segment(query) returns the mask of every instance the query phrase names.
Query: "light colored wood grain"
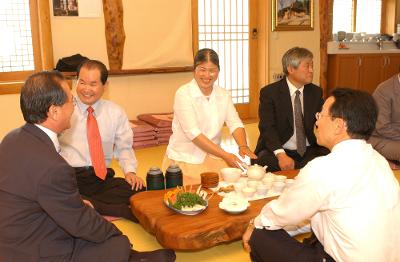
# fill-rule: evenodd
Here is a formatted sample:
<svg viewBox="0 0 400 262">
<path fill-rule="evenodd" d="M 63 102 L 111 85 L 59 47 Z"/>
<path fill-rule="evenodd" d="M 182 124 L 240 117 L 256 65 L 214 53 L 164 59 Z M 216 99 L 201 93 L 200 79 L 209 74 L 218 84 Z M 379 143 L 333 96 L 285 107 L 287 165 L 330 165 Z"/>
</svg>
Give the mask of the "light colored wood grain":
<svg viewBox="0 0 400 262">
<path fill-rule="evenodd" d="M 250 206 L 244 213 L 236 215 L 232 215 L 225 212 L 217 207 L 222 198 L 216 194 L 209 202 L 208 208 L 200 214 L 193 216 L 188 216 L 176 213 L 165 206 L 163 202 L 163 196 L 166 191 L 161 190 L 155 191 L 147 191 L 134 195 L 131 199 L 131 207 L 133 212 L 138 219 L 145 230 L 155 236 L 159 243 L 165 247 L 171 248 L 175 250 L 199 250 L 212 247 L 224 243 L 228 243 L 241 238 L 247 226 L 249 220 L 258 215 L 263 206 L 274 198 L 269 198 L 253 201 Z M 278 172 L 286 175 L 291 178 L 297 174 L 297 170 L 292 171 Z"/>
</svg>

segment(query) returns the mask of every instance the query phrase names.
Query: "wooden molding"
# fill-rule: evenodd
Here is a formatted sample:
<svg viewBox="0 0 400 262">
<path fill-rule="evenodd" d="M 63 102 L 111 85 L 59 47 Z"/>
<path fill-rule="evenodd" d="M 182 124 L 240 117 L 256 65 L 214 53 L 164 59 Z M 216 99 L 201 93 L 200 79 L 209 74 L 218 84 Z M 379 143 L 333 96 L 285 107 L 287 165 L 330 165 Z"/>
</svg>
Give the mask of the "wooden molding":
<svg viewBox="0 0 400 262">
<path fill-rule="evenodd" d="M 110 69 L 109 71 L 109 75 L 111 76 L 116 75 L 134 75 L 151 74 L 170 73 L 189 72 L 193 71 L 193 67 L 191 66 L 188 66 L 184 67 L 170 67 L 156 68 L 134 69 L 122 69 L 118 70 L 118 69 L 114 70 Z M 62 72 L 65 77 L 69 79 L 71 79 L 76 77 L 76 72 Z"/>
<path fill-rule="evenodd" d="M 0 82 L 0 95 L 12 94 L 16 94 L 20 93 L 21 88 L 24 83 L 22 82 Z"/>
<path fill-rule="evenodd" d="M 49 1 L 43 1 L 37 0 L 38 12 L 38 17 L 39 19 L 38 24 L 40 41 L 41 67 L 42 70 L 52 70 L 54 67 L 53 53 L 52 34 L 51 30 L 50 11 Z"/>
<path fill-rule="evenodd" d="M 198 0 L 192 0 L 191 3 L 192 21 L 192 42 L 193 58 L 197 52 L 199 48 L 199 43 L 198 45 L 199 40 L 198 29 Z"/>
</svg>

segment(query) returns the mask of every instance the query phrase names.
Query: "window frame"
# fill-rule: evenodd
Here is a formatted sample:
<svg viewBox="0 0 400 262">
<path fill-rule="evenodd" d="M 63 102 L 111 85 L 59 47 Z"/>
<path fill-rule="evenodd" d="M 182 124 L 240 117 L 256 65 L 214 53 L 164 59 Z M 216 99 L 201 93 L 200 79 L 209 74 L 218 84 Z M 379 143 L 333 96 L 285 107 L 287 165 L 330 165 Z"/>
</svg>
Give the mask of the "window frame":
<svg viewBox="0 0 400 262">
<path fill-rule="evenodd" d="M 395 32 L 396 26 L 396 0 L 380 0 L 382 1 L 381 10 L 381 14 L 380 33 L 382 33 L 391 34 Z M 357 8 L 353 8 L 352 17 L 352 32 L 356 32 L 356 22 Z M 332 20 L 331 23 L 332 27 L 331 32 L 333 28 L 333 4 L 334 0 L 331 3 L 330 7 L 331 11 L 330 12 Z M 352 6 L 355 7 L 357 6 L 357 0 L 352 0 Z"/>
<path fill-rule="evenodd" d="M 53 61 L 53 52 L 51 31 L 50 16 L 49 1 L 35 0 L 29 0 L 31 25 L 32 41 L 34 61 L 34 70 L 10 72 L 0 72 L 0 95 L 5 94 L 15 94 L 19 93 L 22 85 L 28 76 L 35 72 L 52 69 L 54 64 Z"/>
</svg>

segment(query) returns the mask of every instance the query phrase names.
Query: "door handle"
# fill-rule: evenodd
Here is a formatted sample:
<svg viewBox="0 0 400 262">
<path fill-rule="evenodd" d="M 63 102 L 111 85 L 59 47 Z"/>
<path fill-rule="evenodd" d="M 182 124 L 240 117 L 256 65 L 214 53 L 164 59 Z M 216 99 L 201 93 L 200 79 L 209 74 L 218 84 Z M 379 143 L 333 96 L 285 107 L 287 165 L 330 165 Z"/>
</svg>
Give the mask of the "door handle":
<svg viewBox="0 0 400 262">
<path fill-rule="evenodd" d="M 257 39 L 258 35 L 258 31 L 257 28 L 253 28 L 251 33 L 252 37 L 252 39 Z"/>
</svg>

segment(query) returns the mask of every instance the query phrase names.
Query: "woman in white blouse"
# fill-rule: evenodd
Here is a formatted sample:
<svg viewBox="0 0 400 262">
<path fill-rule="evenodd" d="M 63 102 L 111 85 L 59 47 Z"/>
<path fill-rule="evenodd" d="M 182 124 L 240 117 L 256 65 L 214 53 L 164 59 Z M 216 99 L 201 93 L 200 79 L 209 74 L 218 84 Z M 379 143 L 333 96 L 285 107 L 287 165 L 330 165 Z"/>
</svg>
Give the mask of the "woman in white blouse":
<svg viewBox="0 0 400 262">
<path fill-rule="evenodd" d="M 247 145 L 245 129 L 232 102 L 230 92 L 213 84 L 217 80 L 220 68 L 218 55 L 214 50 L 205 48 L 198 51 L 194 59 L 194 79 L 190 82 L 180 87 L 175 94 L 174 107 L 174 116 L 172 126 L 173 133 L 170 139 L 166 154 L 163 163 L 163 171 L 172 163 L 178 164 L 182 170 L 185 184 L 200 183 L 200 173 L 209 171 L 218 172 L 221 168 L 229 166 L 234 167 L 238 167 L 238 163 L 242 162 L 237 156 L 224 150 L 220 147 L 221 137 L 221 130 L 225 122 L 238 146 L 239 154 L 243 157 L 246 155 L 253 159 L 257 156 L 251 151 Z"/>
</svg>

